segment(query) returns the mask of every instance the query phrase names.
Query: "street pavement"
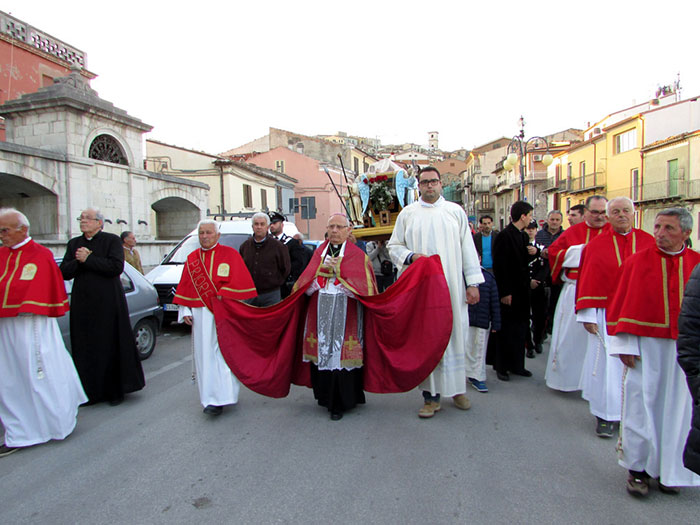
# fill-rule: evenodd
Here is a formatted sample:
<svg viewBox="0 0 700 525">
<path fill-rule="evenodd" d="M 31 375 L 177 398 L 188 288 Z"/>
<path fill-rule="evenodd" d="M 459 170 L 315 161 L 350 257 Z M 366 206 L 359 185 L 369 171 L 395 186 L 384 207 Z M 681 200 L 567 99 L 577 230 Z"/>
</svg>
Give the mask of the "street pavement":
<svg viewBox="0 0 700 525">
<path fill-rule="evenodd" d="M 189 332 L 183 327 L 171 327 L 160 337 L 152 357 L 143 363 L 148 386 L 116 408 L 103 404 L 80 409 L 76 431 L 68 439 L 25 449 L 0 460 L 0 523 L 100 524 L 203 523 L 369 523 L 390 524 L 489 523 L 698 523 L 700 519 L 700 489 L 683 489 L 679 496 L 663 495 L 654 488 L 646 500 L 635 500 L 625 492 L 626 471 L 616 463 L 615 440 L 595 437 L 594 420 L 578 393 L 561 394 L 547 389 L 543 380 L 547 351 L 526 363 L 535 375 L 529 379 L 514 377 L 507 383 L 498 381 L 489 366 L 487 395 L 468 389 L 473 408 L 464 413 L 444 399 L 441 412 L 430 420 L 419 420 L 416 412 L 423 402 L 419 391 L 390 395 L 368 395 L 366 405 L 346 414 L 342 421 L 331 422 L 326 411 L 315 404 L 310 389 L 295 386 L 286 399 L 269 399 L 242 388 L 239 404 L 216 419 L 203 414 L 191 376 L 192 363 Z"/>
</svg>

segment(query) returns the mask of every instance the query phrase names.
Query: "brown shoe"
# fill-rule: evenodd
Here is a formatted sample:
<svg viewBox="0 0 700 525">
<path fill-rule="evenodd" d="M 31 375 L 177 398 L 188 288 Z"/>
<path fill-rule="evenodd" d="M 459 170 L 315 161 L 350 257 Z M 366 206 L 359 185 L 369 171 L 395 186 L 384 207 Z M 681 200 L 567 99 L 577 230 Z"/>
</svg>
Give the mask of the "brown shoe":
<svg viewBox="0 0 700 525">
<path fill-rule="evenodd" d="M 631 495 L 637 497 L 647 497 L 649 490 L 649 478 L 643 477 L 638 477 L 634 475 L 630 474 L 627 481 L 627 492 Z"/>
<path fill-rule="evenodd" d="M 471 405 L 469 400 L 465 394 L 460 394 L 453 396 L 453 400 L 456 407 L 462 410 L 466 410 L 470 409 Z"/>
<path fill-rule="evenodd" d="M 440 411 L 441 407 L 439 402 L 429 401 L 425 401 L 423 407 L 419 410 L 418 415 L 421 418 L 429 418 L 433 417 L 435 413 Z"/>
</svg>

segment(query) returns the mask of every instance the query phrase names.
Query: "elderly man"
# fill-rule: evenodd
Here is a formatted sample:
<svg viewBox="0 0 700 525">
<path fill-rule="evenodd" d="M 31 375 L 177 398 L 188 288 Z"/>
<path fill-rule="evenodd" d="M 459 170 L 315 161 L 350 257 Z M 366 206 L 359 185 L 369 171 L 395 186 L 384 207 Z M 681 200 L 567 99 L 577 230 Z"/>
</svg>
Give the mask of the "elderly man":
<svg viewBox="0 0 700 525">
<path fill-rule="evenodd" d="M 565 230 L 562 226 L 563 218 L 563 214 L 558 210 L 552 210 L 548 212 L 546 224 L 537 232 L 535 240 L 536 244 L 544 247 L 541 254 L 548 277 L 543 284 L 547 306 L 546 318 L 545 322 L 546 326 L 546 333 L 551 335 L 554 313 L 561 292 L 562 284 L 552 284 L 549 274 L 550 271 L 548 258 L 549 254 L 548 250 L 550 245 L 559 238 Z M 537 350 L 540 354 L 542 350 L 541 346 Z"/>
<path fill-rule="evenodd" d="M 257 291 L 257 297 L 247 300 L 248 304 L 260 307 L 269 306 L 278 303 L 281 299 L 281 288 L 290 272 L 290 259 L 288 250 L 281 242 L 268 233 L 269 226 L 269 216 L 264 213 L 255 213 L 252 219 L 253 236 L 244 241 L 240 248 L 240 253 L 253 280 Z"/>
<path fill-rule="evenodd" d="M 285 216 L 278 212 L 271 212 L 269 215 L 270 223 L 269 228 L 270 234 L 287 248 L 291 266 L 290 272 L 281 288 L 281 295 L 283 299 L 290 294 L 294 284 L 302 273 L 309 261 L 310 257 L 303 245 L 303 237 L 297 238 L 298 234 L 293 237 L 287 235 L 283 232 Z"/>
<path fill-rule="evenodd" d="M 632 496 L 642 497 L 648 494 L 650 477 L 657 478 L 660 492 L 676 494 L 679 486 L 700 486 L 700 477 L 683 466 L 683 447 L 690 428 L 692 402 L 683 372 L 676 360 L 676 339 L 678 335 L 678 319 L 685 285 L 694 268 L 700 261 L 700 254 L 686 247 L 685 242 L 689 237 L 692 229 L 692 217 L 686 209 L 672 208 L 658 212 L 654 225 L 655 246 L 632 255 L 624 262 L 619 285 L 607 309 L 607 328 L 611 338 L 609 350 L 611 355 L 619 356 L 625 366 L 623 402 L 619 445 L 620 465 L 629 470 L 627 489 Z"/>
<path fill-rule="evenodd" d="M 194 368 L 201 402 L 205 414 L 217 416 L 223 412 L 223 406 L 237 403 L 240 386 L 238 381 L 228 367 L 221 354 L 213 312 L 212 303 L 220 297 L 235 299 L 246 299 L 256 296 L 255 285 L 239 253 L 233 248 L 219 244 L 220 233 L 218 223 L 212 220 L 203 220 L 197 225 L 200 248 L 189 254 L 173 302 L 179 305 L 178 322 L 183 322 L 193 327 Z"/>
<path fill-rule="evenodd" d="M 16 209 L 0 209 L 0 266 L 3 270 L 0 283 L 4 298 L 0 313 L 0 416 L 5 432 L 4 444 L 0 445 L 0 457 L 8 455 L 21 448 L 43 443 L 52 439 L 62 440 L 75 429 L 79 405 L 87 400 L 73 363 L 64 345 L 56 319 L 68 311 L 68 302 L 62 277 L 50 251 L 34 242 L 29 235 L 29 223 L 26 217 Z"/>
<path fill-rule="evenodd" d="M 392 259 L 401 274 L 414 260 L 427 255 L 439 254 L 450 293 L 453 316 L 452 334 L 441 361 L 436 368 L 420 386 L 423 391 L 424 404 L 417 415 L 422 418 L 430 418 L 441 409 L 440 394 L 452 397 L 457 408 L 467 410 L 471 405 L 466 395 L 466 336 L 468 325 L 468 305 L 479 302 L 479 284 L 484 281 L 473 239 L 470 233 L 467 216 L 461 207 L 444 199 L 441 194 L 442 188 L 439 170 L 429 165 L 418 173 L 418 180 L 421 196 L 419 200 L 403 208 L 398 217 L 388 247 Z"/>
<path fill-rule="evenodd" d="M 124 252 L 124 260 L 136 269 L 142 274 L 144 273 L 139 252 L 135 248 L 137 242 L 134 233 L 130 231 L 125 231 L 120 234 Z"/>
<path fill-rule="evenodd" d="M 362 377 L 363 353 L 363 308 L 355 298 L 355 294 L 366 296 L 376 294 L 376 282 L 368 256 L 348 240 L 352 227 L 347 217 L 340 214 L 333 214 L 327 224 L 328 243 L 320 248 L 321 252 L 317 273 L 319 277 L 304 292 L 311 297 L 304 333 L 303 360 L 311 363 L 311 381 L 315 397 L 319 405 L 327 408 L 333 421 L 341 419 L 345 411 L 365 402 Z"/>
<path fill-rule="evenodd" d="M 120 278 L 124 265 L 124 255 L 119 236 L 102 231 L 104 218 L 98 209 L 88 208 L 78 218 L 82 235 L 70 240 L 60 267 L 65 280 L 75 279 L 72 290 L 70 325 L 72 355 L 83 386 L 91 404 L 107 400 L 113 406 L 122 403 L 125 394 L 142 389 L 146 385 L 130 322 L 126 300 Z"/>
<path fill-rule="evenodd" d="M 613 422 L 620 421 L 622 365 L 619 359 L 606 355 L 609 342 L 605 322 L 606 308 L 619 283 L 622 264 L 627 258 L 635 253 L 654 246 L 654 237 L 639 229 L 633 228 L 634 214 L 634 204 L 628 197 L 617 197 L 607 203 L 607 215 L 611 228 L 588 243 L 581 254 L 580 273 L 576 290 L 576 317 L 588 333 L 588 347 L 586 352 L 581 380 L 582 397 L 588 401 L 591 413 L 596 417 L 596 435 L 602 438 L 613 437 Z"/>
<path fill-rule="evenodd" d="M 568 228 L 548 249 L 553 284 L 565 281 L 556 307 L 553 324 L 553 333 L 545 376 L 547 387 L 562 391 L 575 391 L 580 389 L 582 371 L 588 340 L 587 333 L 581 324 L 576 322 L 575 313 L 575 293 L 581 253 L 585 245 L 597 236 L 607 231 L 607 220 L 605 215 L 607 198 L 595 195 L 587 199 L 583 222 Z"/>
</svg>

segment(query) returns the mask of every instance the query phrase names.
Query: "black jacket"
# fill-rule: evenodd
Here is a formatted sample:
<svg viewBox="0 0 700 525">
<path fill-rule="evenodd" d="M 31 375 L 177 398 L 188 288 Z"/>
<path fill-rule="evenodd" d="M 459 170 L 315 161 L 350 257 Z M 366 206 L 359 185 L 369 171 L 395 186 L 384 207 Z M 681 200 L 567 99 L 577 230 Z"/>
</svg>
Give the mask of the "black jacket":
<svg viewBox="0 0 700 525">
<path fill-rule="evenodd" d="M 480 299 L 478 303 L 468 306 L 469 318 L 469 325 L 475 327 L 497 331 L 501 330 L 500 302 L 497 285 L 494 277 L 488 271 L 482 271 L 485 281 L 479 285 L 479 291 Z"/>
<path fill-rule="evenodd" d="M 482 257 L 482 233 L 478 232 L 473 235 L 473 240 L 479 257 Z M 491 253 L 493 258 L 495 240 L 500 232 L 492 230 L 490 235 L 491 243 Z"/>
<path fill-rule="evenodd" d="M 528 319 L 530 314 L 530 304 L 529 297 L 530 283 L 529 268 L 528 264 L 532 258 L 527 252 L 528 238 L 527 234 L 519 230 L 511 223 L 497 236 L 493 251 L 494 273 L 497 282 L 500 298 L 512 295 L 512 311 L 522 319 Z"/>
<path fill-rule="evenodd" d="M 677 343 L 678 362 L 686 374 L 688 386 L 693 400 L 693 410 L 690 433 L 687 440 L 683 458 L 685 467 L 700 475 L 700 264 L 693 271 L 686 286 L 678 324 L 679 331 Z"/>
</svg>

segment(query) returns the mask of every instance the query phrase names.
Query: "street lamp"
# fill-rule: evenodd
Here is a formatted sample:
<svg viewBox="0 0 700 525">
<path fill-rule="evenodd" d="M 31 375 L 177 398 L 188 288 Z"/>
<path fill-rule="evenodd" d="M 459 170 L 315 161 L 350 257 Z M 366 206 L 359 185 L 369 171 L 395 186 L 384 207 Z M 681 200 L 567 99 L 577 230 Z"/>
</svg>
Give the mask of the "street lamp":
<svg viewBox="0 0 700 525">
<path fill-rule="evenodd" d="M 522 115 L 519 120 L 520 126 L 520 133 L 514 137 L 508 145 L 506 159 L 503 166 L 508 172 L 514 167 L 519 164 L 520 178 L 520 199 L 525 200 L 524 190 L 525 180 L 525 158 L 526 154 L 535 150 L 541 149 L 539 144 L 543 142 L 546 148 L 546 152 L 541 161 L 547 167 L 552 164 L 553 158 L 549 151 L 549 142 L 544 138 L 537 135 L 525 140 L 524 124 L 526 124 Z"/>
</svg>

